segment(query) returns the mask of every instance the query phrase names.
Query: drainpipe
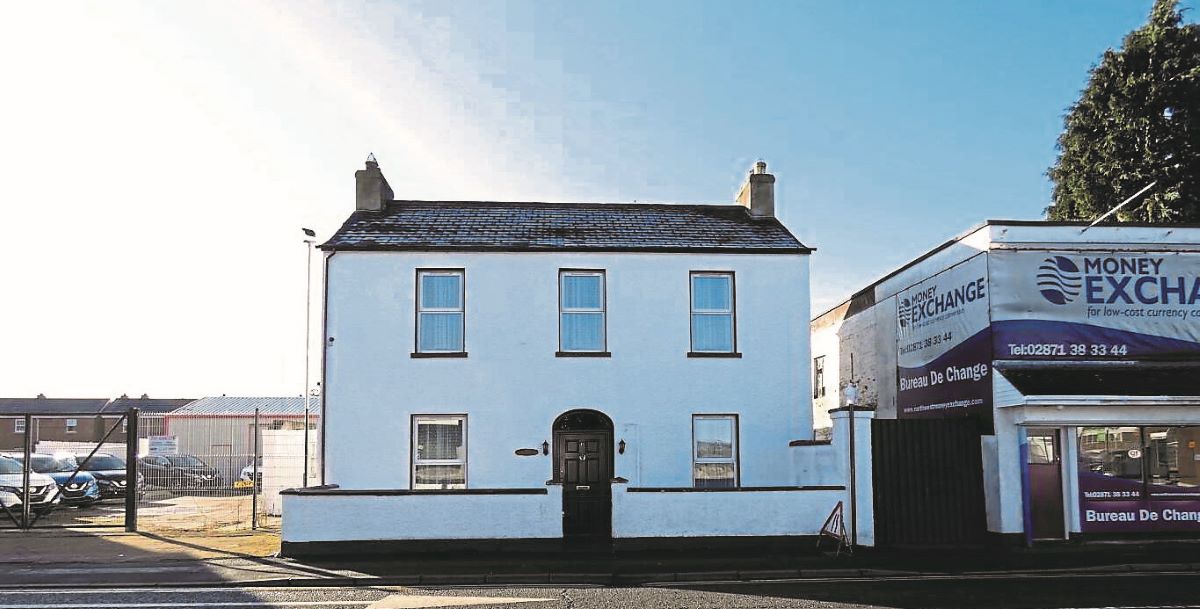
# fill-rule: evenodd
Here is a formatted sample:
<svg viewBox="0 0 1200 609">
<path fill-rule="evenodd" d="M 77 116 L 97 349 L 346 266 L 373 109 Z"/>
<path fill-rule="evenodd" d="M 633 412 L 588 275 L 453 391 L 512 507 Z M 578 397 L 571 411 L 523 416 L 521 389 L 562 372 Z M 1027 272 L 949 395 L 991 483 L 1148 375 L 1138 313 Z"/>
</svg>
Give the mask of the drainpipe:
<svg viewBox="0 0 1200 609">
<path fill-rule="evenodd" d="M 857 546 L 857 489 L 856 460 L 856 423 L 855 414 L 858 397 L 858 388 L 856 383 L 852 381 L 844 389 L 844 394 L 849 417 L 849 480 L 850 502 L 850 543 L 851 547 Z"/>
</svg>

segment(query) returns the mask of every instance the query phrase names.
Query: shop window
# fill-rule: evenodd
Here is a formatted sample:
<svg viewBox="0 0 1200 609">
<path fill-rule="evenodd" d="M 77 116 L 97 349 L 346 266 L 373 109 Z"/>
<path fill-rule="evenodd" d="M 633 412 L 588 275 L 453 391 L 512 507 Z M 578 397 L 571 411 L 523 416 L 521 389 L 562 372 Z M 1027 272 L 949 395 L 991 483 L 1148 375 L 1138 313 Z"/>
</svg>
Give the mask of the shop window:
<svg viewBox="0 0 1200 609">
<path fill-rule="evenodd" d="M 1196 461 L 1200 450 L 1200 427 L 1128 427 L 1087 427 L 1078 429 L 1080 489 L 1085 499 L 1095 500 L 1116 499 L 1200 499 L 1200 461 Z"/>
</svg>

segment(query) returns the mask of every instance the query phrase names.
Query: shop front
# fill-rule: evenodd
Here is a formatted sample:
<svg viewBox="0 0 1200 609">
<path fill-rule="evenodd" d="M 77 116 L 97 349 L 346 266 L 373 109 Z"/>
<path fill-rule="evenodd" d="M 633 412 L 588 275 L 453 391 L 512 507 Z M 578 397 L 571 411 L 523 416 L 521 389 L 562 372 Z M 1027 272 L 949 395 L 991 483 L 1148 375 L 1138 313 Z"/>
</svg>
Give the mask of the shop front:
<svg viewBox="0 0 1200 609">
<path fill-rule="evenodd" d="M 1125 425 L 1121 426 L 1092 426 L 1075 428 L 1080 531 L 1084 533 L 1129 533 L 1200 532 L 1200 426 L 1159 426 Z"/>
</svg>

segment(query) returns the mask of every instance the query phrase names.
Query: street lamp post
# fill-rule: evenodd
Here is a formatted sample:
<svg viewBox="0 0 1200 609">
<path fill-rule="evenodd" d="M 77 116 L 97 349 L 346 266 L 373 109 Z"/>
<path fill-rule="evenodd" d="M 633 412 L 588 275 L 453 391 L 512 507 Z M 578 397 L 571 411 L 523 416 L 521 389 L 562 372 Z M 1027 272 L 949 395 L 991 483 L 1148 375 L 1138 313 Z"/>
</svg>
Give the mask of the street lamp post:
<svg viewBox="0 0 1200 609">
<path fill-rule="evenodd" d="M 306 292 L 305 313 L 304 388 L 301 395 L 304 401 L 303 468 L 303 478 L 302 487 L 307 487 L 309 480 L 310 444 L 310 404 L 309 389 L 311 329 L 311 256 L 316 234 L 312 229 L 302 228 L 305 236 L 304 242 L 306 251 Z"/>
</svg>

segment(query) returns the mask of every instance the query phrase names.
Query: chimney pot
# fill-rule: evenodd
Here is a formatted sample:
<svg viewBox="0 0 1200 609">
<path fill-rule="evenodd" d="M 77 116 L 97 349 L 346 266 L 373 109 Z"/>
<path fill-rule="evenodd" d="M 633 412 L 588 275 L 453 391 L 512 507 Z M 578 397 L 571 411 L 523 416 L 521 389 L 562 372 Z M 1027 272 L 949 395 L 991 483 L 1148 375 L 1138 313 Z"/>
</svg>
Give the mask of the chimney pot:
<svg viewBox="0 0 1200 609">
<path fill-rule="evenodd" d="M 765 161 L 759 160 L 755 164 L 746 181 L 742 186 L 737 196 L 737 203 L 747 208 L 753 217 L 774 217 L 774 189 L 775 177 L 767 172 L 767 165 Z"/>
<path fill-rule="evenodd" d="M 386 207 L 387 203 L 393 200 L 394 194 L 380 168 L 375 156 L 371 153 L 366 160 L 364 169 L 355 172 L 356 186 L 356 210 L 365 211 L 381 211 Z"/>
</svg>

